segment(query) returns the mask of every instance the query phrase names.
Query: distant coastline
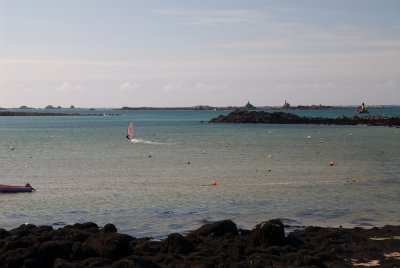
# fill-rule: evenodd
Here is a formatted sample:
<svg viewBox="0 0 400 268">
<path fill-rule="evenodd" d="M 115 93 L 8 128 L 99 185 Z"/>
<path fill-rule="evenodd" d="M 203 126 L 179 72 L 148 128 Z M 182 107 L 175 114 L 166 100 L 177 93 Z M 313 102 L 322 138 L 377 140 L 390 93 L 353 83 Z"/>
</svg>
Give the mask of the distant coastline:
<svg viewBox="0 0 400 268">
<path fill-rule="evenodd" d="M 108 113 L 106 114 L 89 114 L 71 113 L 63 113 L 43 112 L 29 112 L 9 111 L 0 111 L 0 116 L 118 116 L 119 114 Z"/>
<path fill-rule="evenodd" d="M 61 115 L 65 114 L 70 116 L 75 114 L 61 112 L 64 110 L 87 110 L 91 111 L 100 110 L 131 111 L 129 110 L 176 110 L 221 111 L 231 111 L 240 109 L 245 110 L 319 110 L 351 109 L 357 110 L 358 105 L 342 105 L 344 106 L 336 105 L 332 106 L 326 105 L 311 105 L 283 106 L 254 106 L 248 102 L 245 106 L 219 106 L 201 105 L 193 106 L 171 107 L 160 107 L 142 106 L 138 107 L 124 106 L 120 108 L 85 108 L 87 107 L 80 108 L 73 106 L 67 107 L 55 106 L 49 105 L 43 108 L 39 108 L 29 107 L 24 105 L 18 108 L 8 108 L 0 107 L 0 112 L 15 113 L 25 113 L 25 111 L 18 111 L 21 110 L 32 110 L 26 113 L 34 113 L 33 115 L 43 115 L 47 116 L 52 114 Z M 368 105 L 368 109 L 391 109 L 399 107 L 400 105 Z M 39 112 L 44 109 L 47 112 Z M 48 112 L 54 110 L 58 112 Z"/>
<path fill-rule="evenodd" d="M 235 110 L 239 109 L 258 110 L 323 110 L 346 109 L 351 109 L 355 110 L 359 107 L 357 105 L 347 106 L 336 106 L 314 105 L 303 105 L 293 106 L 286 108 L 281 107 L 283 106 L 253 106 L 253 108 L 246 108 L 246 106 L 216 106 L 200 105 L 198 106 L 176 107 L 129 107 L 125 106 L 121 108 L 113 109 L 116 110 Z M 367 108 L 374 109 L 387 109 L 399 107 L 396 105 L 372 105 Z"/>
</svg>

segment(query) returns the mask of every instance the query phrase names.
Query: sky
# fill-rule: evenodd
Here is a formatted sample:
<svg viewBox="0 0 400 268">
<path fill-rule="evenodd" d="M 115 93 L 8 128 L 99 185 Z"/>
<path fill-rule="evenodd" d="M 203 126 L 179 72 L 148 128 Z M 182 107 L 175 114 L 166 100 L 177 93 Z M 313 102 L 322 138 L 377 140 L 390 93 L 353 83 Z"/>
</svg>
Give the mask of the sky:
<svg viewBox="0 0 400 268">
<path fill-rule="evenodd" d="M 0 0 L 0 107 L 18 107 L 23 105 L 40 108 L 50 105 L 59 106 L 118 108 L 124 106 L 138 107 L 142 106 L 165 107 L 204 105 L 218 106 L 243 105 L 248 101 L 257 106 L 279 106 L 286 100 L 292 105 L 356 105 L 362 102 L 372 105 L 400 105 L 400 0 L 228 0 L 87 0 L 83 1 L 73 0 Z"/>
</svg>

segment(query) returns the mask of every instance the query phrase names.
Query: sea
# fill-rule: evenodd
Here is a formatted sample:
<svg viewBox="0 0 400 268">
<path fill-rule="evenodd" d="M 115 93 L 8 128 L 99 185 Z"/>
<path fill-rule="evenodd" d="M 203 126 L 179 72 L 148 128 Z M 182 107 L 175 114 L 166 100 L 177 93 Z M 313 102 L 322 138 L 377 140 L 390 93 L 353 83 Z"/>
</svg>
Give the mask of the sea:
<svg viewBox="0 0 400 268">
<path fill-rule="evenodd" d="M 23 224 L 50 225 L 56 228 L 75 223 L 94 222 L 101 226 L 112 222 L 119 231 L 133 236 L 161 238 L 173 232 L 185 233 L 210 222 L 227 219 L 233 220 L 239 228 L 249 229 L 266 220 L 280 218 L 289 228 L 301 228 L 305 226 L 362 227 L 400 225 L 400 127 L 265 124 L 210 124 L 209 120 L 227 111 L 163 110 L 61 109 L 56 112 L 95 114 L 90 116 L 34 116 L 0 117 L 0 184 L 23 185 L 29 182 L 36 190 L 32 193 L 0 194 L 0 228 L 11 229 Z M 333 117 L 357 115 L 354 109 L 344 108 L 329 110 L 295 110 L 290 111 L 300 115 Z M 370 109 L 370 115 L 400 116 L 400 107 Z M 133 143 L 125 138 L 128 121 L 133 121 L 136 139 Z"/>
</svg>

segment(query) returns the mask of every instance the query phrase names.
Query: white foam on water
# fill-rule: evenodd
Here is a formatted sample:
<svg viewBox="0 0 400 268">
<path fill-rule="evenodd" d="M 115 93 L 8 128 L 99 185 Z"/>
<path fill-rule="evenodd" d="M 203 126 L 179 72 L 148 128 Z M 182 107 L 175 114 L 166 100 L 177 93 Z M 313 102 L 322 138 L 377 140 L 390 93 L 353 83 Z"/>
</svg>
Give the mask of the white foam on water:
<svg viewBox="0 0 400 268">
<path fill-rule="evenodd" d="M 133 138 L 135 139 L 131 139 L 130 142 L 135 143 L 149 144 L 156 145 L 162 145 L 166 143 L 154 142 L 156 141 L 150 141 L 141 139 Z"/>
</svg>

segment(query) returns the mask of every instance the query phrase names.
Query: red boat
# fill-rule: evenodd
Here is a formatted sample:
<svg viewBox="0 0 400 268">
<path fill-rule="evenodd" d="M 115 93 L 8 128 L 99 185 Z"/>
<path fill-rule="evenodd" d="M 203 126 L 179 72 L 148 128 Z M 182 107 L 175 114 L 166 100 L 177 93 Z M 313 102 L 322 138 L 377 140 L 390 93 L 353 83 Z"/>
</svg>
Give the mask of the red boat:
<svg viewBox="0 0 400 268">
<path fill-rule="evenodd" d="M 12 193 L 27 192 L 31 192 L 36 190 L 28 183 L 24 186 L 18 186 L 6 185 L 0 184 L 0 193 Z"/>
</svg>

